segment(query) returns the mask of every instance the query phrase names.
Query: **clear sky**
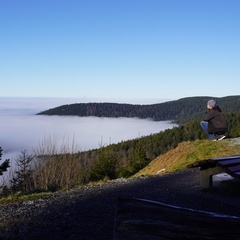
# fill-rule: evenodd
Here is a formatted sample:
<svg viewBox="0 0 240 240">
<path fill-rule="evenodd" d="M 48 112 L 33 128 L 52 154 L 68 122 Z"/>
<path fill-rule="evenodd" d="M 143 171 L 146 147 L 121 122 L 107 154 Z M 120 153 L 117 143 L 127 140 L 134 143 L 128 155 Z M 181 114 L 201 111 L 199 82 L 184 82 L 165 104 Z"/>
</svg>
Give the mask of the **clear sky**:
<svg viewBox="0 0 240 240">
<path fill-rule="evenodd" d="M 219 96 L 240 95 L 240 0 L 37 0 L 0 0 L 0 6 L 0 96 L 43 97 L 129 98 L 164 98 L 173 99 L 192 96 Z"/>
</svg>

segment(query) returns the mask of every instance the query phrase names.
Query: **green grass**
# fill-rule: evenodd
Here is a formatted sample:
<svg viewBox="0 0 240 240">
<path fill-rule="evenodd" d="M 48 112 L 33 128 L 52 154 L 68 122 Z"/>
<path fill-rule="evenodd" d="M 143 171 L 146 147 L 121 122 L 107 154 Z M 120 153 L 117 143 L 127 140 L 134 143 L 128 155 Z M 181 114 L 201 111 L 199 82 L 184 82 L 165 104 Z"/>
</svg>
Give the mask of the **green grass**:
<svg viewBox="0 0 240 240">
<path fill-rule="evenodd" d="M 11 195 L 7 197 L 0 198 L 0 205 L 3 205 L 11 203 L 20 203 L 27 200 L 29 201 L 30 200 L 34 200 L 46 197 L 50 195 L 52 193 L 50 192 L 43 192 L 39 193 L 27 194 L 25 195 L 21 194 L 17 194 Z"/>
<path fill-rule="evenodd" d="M 194 162 L 211 158 L 222 157 L 236 155 L 240 155 L 240 144 L 237 143 L 232 145 L 232 141 L 230 140 L 218 141 L 198 140 L 190 142 L 191 141 L 180 143 L 177 147 L 158 157 L 154 160 L 147 166 L 143 169 L 138 172 L 134 177 L 152 175 L 156 175 L 160 170 L 162 174 L 179 170 L 185 169 L 188 164 L 194 163 Z"/>
</svg>

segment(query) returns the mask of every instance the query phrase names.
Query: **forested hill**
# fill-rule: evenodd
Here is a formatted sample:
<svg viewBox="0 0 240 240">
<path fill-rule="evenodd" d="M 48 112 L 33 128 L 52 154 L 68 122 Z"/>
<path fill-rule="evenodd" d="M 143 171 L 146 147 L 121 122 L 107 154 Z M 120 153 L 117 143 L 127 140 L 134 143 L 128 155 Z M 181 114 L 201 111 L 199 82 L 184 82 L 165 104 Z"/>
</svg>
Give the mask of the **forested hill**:
<svg viewBox="0 0 240 240">
<path fill-rule="evenodd" d="M 175 121 L 179 123 L 185 123 L 193 120 L 202 118 L 206 109 L 206 104 L 209 99 L 216 99 L 218 105 L 219 105 L 223 112 L 228 113 L 236 113 L 240 111 L 240 96 L 239 95 L 235 96 L 229 96 L 220 98 L 204 96 L 183 98 L 178 100 L 165 102 L 164 103 L 143 105 L 128 104 L 110 103 L 76 103 L 72 104 L 64 105 L 44 111 L 37 114 L 40 115 L 61 115 L 86 116 L 109 117 L 135 117 L 143 119 L 146 118 L 150 118 L 156 121 L 171 120 Z"/>
</svg>

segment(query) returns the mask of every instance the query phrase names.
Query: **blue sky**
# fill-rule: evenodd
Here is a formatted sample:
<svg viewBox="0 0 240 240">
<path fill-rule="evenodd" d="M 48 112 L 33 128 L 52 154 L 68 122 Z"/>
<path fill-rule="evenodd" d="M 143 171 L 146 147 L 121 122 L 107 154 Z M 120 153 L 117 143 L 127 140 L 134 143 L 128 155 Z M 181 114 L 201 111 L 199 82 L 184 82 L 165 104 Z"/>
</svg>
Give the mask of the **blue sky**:
<svg viewBox="0 0 240 240">
<path fill-rule="evenodd" d="M 236 0 L 40 0 L 20 0 L 0 0 L 0 27 L 1 31 L 0 46 L 0 66 L 1 96 L 35 97 L 112 98 L 130 99 L 143 98 L 175 99 L 192 96 L 214 96 L 219 97 L 231 95 L 239 95 L 240 83 L 240 1 Z"/>
</svg>

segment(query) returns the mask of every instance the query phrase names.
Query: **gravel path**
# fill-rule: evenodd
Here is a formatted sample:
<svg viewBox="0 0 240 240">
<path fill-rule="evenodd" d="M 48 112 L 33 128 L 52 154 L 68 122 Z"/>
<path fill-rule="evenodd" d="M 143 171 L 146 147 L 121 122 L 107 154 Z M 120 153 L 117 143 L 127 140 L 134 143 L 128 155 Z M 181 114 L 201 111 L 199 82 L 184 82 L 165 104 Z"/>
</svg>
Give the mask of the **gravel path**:
<svg viewBox="0 0 240 240">
<path fill-rule="evenodd" d="M 7 227 L 0 227 L 0 239 L 8 240 L 17 239 L 35 240 L 62 239 L 66 240 L 70 239 L 91 240 L 113 240 L 114 219 L 118 197 L 135 198 L 140 198 L 152 200 L 170 204 L 185 207 L 226 214 L 240 216 L 240 191 L 230 190 L 232 186 L 220 183 L 210 190 L 204 190 L 199 187 L 199 169 L 188 169 L 174 173 L 163 175 L 133 179 L 120 179 L 108 182 L 98 186 L 86 187 L 67 192 L 57 193 L 42 199 L 31 201 L 26 201 L 20 204 L 9 204 L 5 206 L 0 206 L 0 226 L 6 223 L 12 223 Z"/>
</svg>

